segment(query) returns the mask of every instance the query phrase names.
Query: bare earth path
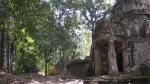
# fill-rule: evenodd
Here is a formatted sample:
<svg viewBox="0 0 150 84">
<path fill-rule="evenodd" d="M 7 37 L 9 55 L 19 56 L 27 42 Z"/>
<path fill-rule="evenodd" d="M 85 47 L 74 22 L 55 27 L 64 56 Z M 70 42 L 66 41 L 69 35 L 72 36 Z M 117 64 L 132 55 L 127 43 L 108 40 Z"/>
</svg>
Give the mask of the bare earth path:
<svg viewBox="0 0 150 84">
<path fill-rule="evenodd" d="M 80 79 L 76 79 L 69 77 L 65 77 L 65 75 L 59 75 L 49 76 L 45 77 L 41 75 L 35 74 L 24 75 L 24 76 L 22 75 L 16 76 L 6 73 L 2 71 L 0 71 L 0 84 L 83 84 L 83 81 Z"/>
</svg>

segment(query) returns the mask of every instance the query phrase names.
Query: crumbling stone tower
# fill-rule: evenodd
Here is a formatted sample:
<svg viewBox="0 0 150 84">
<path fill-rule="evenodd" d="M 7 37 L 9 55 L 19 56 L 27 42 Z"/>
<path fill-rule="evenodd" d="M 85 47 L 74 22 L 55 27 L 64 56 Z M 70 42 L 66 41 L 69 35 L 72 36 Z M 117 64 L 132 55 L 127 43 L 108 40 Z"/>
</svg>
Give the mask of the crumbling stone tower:
<svg viewBox="0 0 150 84">
<path fill-rule="evenodd" d="M 114 6 L 112 11 L 110 17 L 108 17 L 99 21 L 98 21 L 97 25 L 95 29 L 94 46 L 94 59 L 93 66 L 94 64 L 95 75 L 101 75 L 105 74 L 106 75 L 110 73 L 120 73 L 118 72 L 125 73 L 129 73 L 133 72 L 137 73 L 146 72 L 150 71 L 150 0 L 117 0 L 115 5 Z"/>
</svg>

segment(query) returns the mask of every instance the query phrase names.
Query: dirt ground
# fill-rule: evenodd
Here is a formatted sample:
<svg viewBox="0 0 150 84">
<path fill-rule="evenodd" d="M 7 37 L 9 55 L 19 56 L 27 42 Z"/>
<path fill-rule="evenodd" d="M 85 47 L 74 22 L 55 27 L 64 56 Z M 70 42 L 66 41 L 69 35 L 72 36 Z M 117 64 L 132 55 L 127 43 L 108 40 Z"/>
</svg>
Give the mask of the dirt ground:
<svg viewBox="0 0 150 84">
<path fill-rule="evenodd" d="M 16 76 L 11 74 L 5 73 L 7 72 L 0 71 L 0 84 L 83 84 L 83 81 L 81 79 L 77 79 L 70 76 L 64 74 L 51 76 L 47 76 L 47 77 L 37 74 L 20 75 Z"/>
</svg>

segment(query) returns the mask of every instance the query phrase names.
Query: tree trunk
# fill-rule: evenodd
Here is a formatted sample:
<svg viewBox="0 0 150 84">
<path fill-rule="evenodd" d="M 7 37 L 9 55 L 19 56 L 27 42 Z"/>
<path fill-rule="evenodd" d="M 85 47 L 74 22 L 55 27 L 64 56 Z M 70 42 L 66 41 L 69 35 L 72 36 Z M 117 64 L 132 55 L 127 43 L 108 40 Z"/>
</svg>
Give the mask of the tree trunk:
<svg viewBox="0 0 150 84">
<path fill-rule="evenodd" d="M 47 76 L 47 49 L 45 49 L 45 53 L 44 57 L 45 61 L 45 76 Z"/>
<path fill-rule="evenodd" d="M 3 64 L 2 68 L 6 71 L 8 72 L 9 71 L 9 67 L 10 63 L 9 65 L 10 58 L 9 49 L 9 36 L 7 31 L 2 31 L 1 34 L 2 38 L 1 36 L 1 56 L 2 60 L 1 58 Z"/>
<path fill-rule="evenodd" d="M 1 45 L 2 41 L 1 38 L 2 36 L 0 31 L 0 68 L 1 70 L 3 66 L 3 62 L 2 49 Z"/>
<path fill-rule="evenodd" d="M 95 54 L 94 52 L 95 59 L 94 57 L 95 65 L 94 63 L 95 67 L 94 69 L 95 71 L 95 75 L 99 75 L 102 74 L 102 64 L 101 51 L 100 52 L 99 48 L 95 48 Z"/>
</svg>

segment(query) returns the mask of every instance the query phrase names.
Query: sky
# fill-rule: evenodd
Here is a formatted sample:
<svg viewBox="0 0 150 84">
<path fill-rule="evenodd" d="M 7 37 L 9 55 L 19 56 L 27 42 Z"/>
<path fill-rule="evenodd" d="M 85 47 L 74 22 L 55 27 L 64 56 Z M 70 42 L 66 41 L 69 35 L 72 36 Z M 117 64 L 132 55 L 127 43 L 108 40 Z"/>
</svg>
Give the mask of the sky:
<svg viewBox="0 0 150 84">
<path fill-rule="evenodd" d="M 111 4 L 112 6 L 115 2 L 115 0 L 106 0 L 106 2 Z M 47 1 L 48 2 L 50 0 L 44 0 L 42 1 Z"/>
<path fill-rule="evenodd" d="M 110 5 L 114 5 L 115 1 L 116 0 L 106 0 L 106 2 L 112 4 Z"/>
</svg>

